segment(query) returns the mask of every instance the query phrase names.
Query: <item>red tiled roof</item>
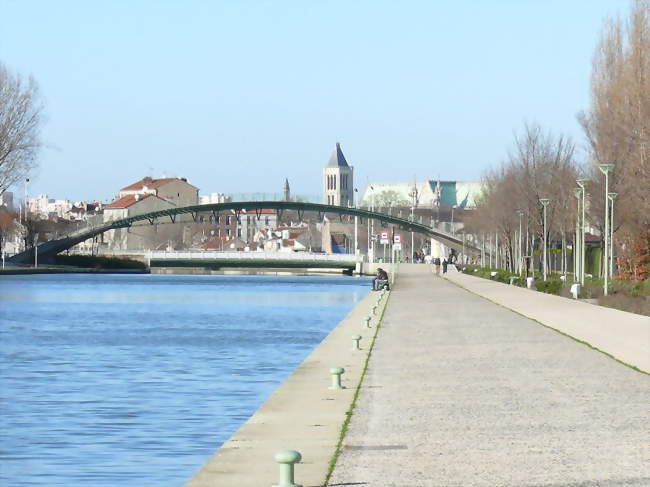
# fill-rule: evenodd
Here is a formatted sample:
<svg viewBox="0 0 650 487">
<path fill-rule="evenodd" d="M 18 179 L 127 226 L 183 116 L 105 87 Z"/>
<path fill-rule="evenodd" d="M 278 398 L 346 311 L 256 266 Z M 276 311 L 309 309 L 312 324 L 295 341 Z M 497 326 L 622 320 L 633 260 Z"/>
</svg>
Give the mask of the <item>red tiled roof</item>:
<svg viewBox="0 0 650 487">
<path fill-rule="evenodd" d="M 166 178 L 154 179 L 148 176 L 136 182 L 121 189 L 120 191 L 134 191 L 141 190 L 145 186 L 150 189 L 155 189 L 163 185 L 173 181 L 180 180 L 182 179 L 178 178 Z"/>
<path fill-rule="evenodd" d="M 105 206 L 105 209 L 118 209 L 127 208 L 139 201 L 141 201 L 149 197 L 153 197 L 155 195 L 145 195 L 140 197 L 136 199 L 136 195 L 127 195 L 118 199 Z"/>
</svg>

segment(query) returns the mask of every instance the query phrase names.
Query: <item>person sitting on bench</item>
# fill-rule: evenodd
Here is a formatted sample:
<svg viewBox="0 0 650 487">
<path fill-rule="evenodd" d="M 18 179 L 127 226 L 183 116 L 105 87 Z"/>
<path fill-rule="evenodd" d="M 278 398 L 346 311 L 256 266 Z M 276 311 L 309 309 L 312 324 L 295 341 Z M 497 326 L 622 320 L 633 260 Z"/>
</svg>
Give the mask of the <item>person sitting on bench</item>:
<svg viewBox="0 0 650 487">
<path fill-rule="evenodd" d="M 383 288 L 389 291 L 389 278 L 387 272 L 381 268 L 378 268 L 377 271 L 376 276 L 373 280 L 373 290 L 377 291 Z"/>
</svg>

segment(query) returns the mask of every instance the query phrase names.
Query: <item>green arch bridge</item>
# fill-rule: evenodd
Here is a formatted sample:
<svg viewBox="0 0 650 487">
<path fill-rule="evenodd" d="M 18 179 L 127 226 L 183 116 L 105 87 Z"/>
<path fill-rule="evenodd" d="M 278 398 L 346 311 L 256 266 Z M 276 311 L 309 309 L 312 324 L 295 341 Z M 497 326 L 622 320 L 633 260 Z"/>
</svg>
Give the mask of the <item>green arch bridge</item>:
<svg viewBox="0 0 650 487">
<path fill-rule="evenodd" d="M 240 215 L 243 210 L 254 212 L 259 220 L 261 216 L 261 210 L 268 209 L 277 210 L 280 217 L 283 211 L 295 211 L 301 220 L 306 212 L 319 214 L 319 220 L 325 215 L 331 214 L 356 216 L 362 219 L 374 219 L 384 225 L 390 225 L 404 230 L 427 235 L 449 247 L 459 250 L 464 246 L 461 239 L 422 223 L 391 215 L 359 208 L 338 206 L 304 202 L 278 201 L 250 201 L 248 202 L 232 202 L 200 205 L 172 208 L 136 215 L 127 218 L 111 221 L 101 225 L 85 229 L 62 238 L 55 239 L 42 243 L 37 246 L 39 260 L 47 261 L 47 259 L 84 241 L 110 230 L 131 227 L 135 222 L 148 221 L 152 226 L 159 220 L 169 218 L 174 224 L 178 215 L 190 214 L 194 221 L 198 221 L 198 213 L 212 213 L 216 216 L 220 212 L 233 210 L 239 222 Z M 35 249 L 31 248 L 11 257 L 6 261 L 15 264 L 22 264 L 33 262 Z M 479 251 L 473 247 L 465 245 L 465 250 L 473 253 Z"/>
</svg>

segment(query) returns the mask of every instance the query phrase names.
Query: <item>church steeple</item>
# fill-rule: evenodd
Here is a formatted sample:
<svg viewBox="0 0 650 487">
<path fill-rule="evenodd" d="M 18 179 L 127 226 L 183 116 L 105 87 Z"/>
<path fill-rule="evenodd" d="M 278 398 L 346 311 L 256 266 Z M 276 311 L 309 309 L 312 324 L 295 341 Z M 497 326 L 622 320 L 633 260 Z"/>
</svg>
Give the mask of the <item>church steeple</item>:
<svg viewBox="0 0 650 487">
<path fill-rule="evenodd" d="M 331 156 L 327 167 L 349 167 L 349 166 L 342 151 L 339 143 L 337 142 L 334 150 Z"/>
<path fill-rule="evenodd" d="M 342 206 L 352 206 L 354 202 L 353 167 L 349 165 L 342 151 L 340 144 L 337 142 L 334 150 L 323 172 L 323 204 Z"/>
<path fill-rule="evenodd" d="M 284 201 L 290 201 L 290 187 L 289 183 L 288 178 L 285 178 L 284 189 Z"/>
</svg>

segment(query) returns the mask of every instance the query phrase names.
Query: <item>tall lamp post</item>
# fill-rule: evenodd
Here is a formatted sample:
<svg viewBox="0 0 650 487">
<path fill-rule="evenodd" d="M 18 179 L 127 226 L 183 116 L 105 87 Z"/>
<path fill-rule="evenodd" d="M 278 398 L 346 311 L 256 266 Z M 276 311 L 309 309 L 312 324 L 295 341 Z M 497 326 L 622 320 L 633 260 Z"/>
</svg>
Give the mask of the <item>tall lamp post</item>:
<svg viewBox="0 0 650 487">
<path fill-rule="evenodd" d="M 578 179 L 576 182 L 582 191 L 581 200 L 580 237 L 580 284 L 584 286 L 585 272 L 586 247 L 585 236 L 585 228 L 586 224 L 585 217 L 586 205 L 585 207 L 586 189 L 586 183 L 590 180 L 586 179 Z"/>
<path fill-rule="evenodd" d="M 523 260 L 522 237 L 522 218 L 524 213 L 523 210 L 517 210 L 517 214 L 519 218 L 519 227 L 518 250 L 518 259 L 519 273 L 521 277 L 523 274 Z"/>
<path fill-rule="evenodd" d="M 610 235 L 610 259 L 609 263 L 610 267 L 609 272 L 610 277 L 613 278 L 614 274 L 614 203 L 619 193 L 613 192 L 608 193 L 608 198 L 611 204 L 611 208 Z"/>
<path fill-rule="evenodd" d="M 577 210 L 576 229 L 574 245 L 574 281 L 581 284 L 582 266 L 582 244 L 581 221 L 581 202 L 583 195 L 583 187 L 574 188 L 574 192 L 577 199 Z"/>
<path fill-rule="evenodd" d="M 604 247 L 603 272 L 604 278 L 604 295 L 608 296 L 608 259 L 609 221 L 609 210 L 608 212 L 609 204 L 609 192 L 608 177 L 609 173 L 613 171 L 615 165 L 611 164 L 602 164 L 598 166 L 600 170 L 605 176 L 605 204 L 604 208 L 605 212 L 605 221 L 604 234 L 605 238 Z"/>
<path fill-rule="evenodd" d="M 546 281 L 547 279 L 547 207 L 550 201 L 548 198 L 542 198 L 539 200 L 543 207 L 543 280 Z"/>
</svg>

